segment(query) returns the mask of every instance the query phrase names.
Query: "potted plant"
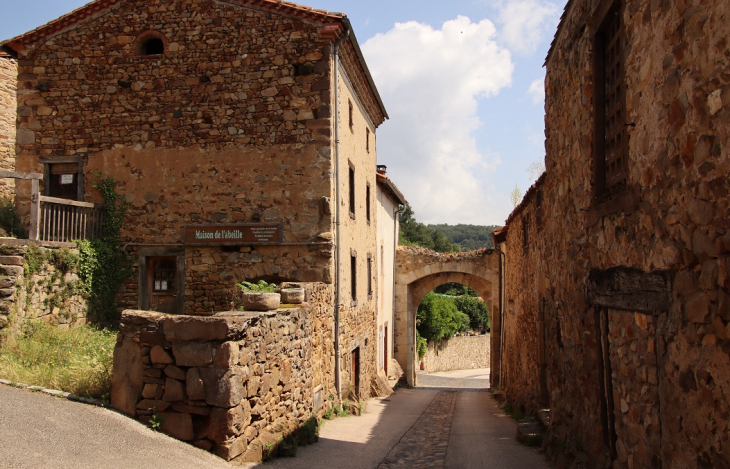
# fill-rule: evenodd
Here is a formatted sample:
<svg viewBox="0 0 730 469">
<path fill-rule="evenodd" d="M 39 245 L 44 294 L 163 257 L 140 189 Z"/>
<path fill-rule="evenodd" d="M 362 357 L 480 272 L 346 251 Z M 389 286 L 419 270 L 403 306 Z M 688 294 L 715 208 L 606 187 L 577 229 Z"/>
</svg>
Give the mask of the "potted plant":
<svg viewBox="0 0 730 469">
<path fill-rule="evenodd" d="M 278 285 L 261 280 L 256 283 L 244 281 L 236 285 L 242 290 L 242 300 L 244 311 L 266 311 L 278 309 L 281 298 Z"/>
</svg>

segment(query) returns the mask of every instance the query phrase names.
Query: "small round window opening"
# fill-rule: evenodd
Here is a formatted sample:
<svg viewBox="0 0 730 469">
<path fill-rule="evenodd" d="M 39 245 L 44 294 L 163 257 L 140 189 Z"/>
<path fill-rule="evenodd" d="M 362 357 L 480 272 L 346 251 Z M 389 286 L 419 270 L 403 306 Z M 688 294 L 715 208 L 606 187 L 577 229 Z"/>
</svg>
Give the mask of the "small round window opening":
<svg viewBox="0 0 730 469">
<path fill-rule="evenodd" d="M 150 56 L 161 55 L 165 53 L 165 46 L 162 34 L 155 31 L 147 31 L 139 36 L 136 41 L 136 51 L 138 56 Z"/>
<path fill-rule="evenodd" d="M 162 40 L 158 38 L 150 38 L 142 43 L 141 50 L 141 55 L 158 55 L 164 53 L 164 44 Z"/>
</svg>

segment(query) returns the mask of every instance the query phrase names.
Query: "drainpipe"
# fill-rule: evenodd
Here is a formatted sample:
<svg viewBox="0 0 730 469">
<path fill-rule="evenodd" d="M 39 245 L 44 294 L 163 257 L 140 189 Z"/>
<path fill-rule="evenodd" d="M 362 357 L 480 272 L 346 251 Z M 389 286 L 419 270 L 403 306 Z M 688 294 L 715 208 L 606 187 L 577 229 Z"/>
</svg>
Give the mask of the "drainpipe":
<svg viewBox="0 0 730 469">
<path fill-rule="evenodd" d="M 503 379 L 504 374 L 503 369 L 504 341 L 505 329 L 506 309 L 504 304 L 505 302 L 505 286 L 506 282 L 504 270 L 506 262 L 505 253 L 498 248 L 496 244 L 494 249 L 500 254 L 500 310 L 501 314 L 500 323 L 500 353 L 499 388 L 504 390 Z"/>
<path fill-rule="evenodd" d="M 335 173 L 336 195 L 335 201 L 336 205 L 336 228 L 335 293 L 335 308 L 334 315 L 335 329 L 334 333 L 335 359 L 335 385 L 338 400 L 341 400 L 341 369 L 340 336 L 340 298 L 341 276 L 341 231 L 340 186 L 340 153 L 339 130 L 339 94 L 338 90 L 339 82 L 338 70 L 339 66 L 339 61 L 338 56 L 340 44 L 349 36 L 350 30 L 347 23 L 342 22 L 346 29 L 344 35 L 335 42 L 333 50 L 334 60 L 334 125 L 335 147 Z"/>
<path fill-rule="evenodd" d="M 395 346 L 395 325 L 396 301 L 396 267 L 397 247 L 399 243 L 399 217 L 405 208 L 405 206 L 399 204 L 397 208 L 394 209 L 394 248 L 393 267 L 392 290 L 392 312 L 390 322 L 391 323 L 390 330 L 391 339 L 389 339 L 390 347 L 390 353 L 391 356 Z"/>
</svg>

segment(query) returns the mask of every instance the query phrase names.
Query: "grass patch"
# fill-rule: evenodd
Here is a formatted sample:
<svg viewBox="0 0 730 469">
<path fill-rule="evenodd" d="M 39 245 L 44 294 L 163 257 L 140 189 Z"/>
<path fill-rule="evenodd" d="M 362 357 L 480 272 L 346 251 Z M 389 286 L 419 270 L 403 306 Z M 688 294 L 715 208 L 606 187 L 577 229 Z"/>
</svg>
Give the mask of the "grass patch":
<svg viewBox="0 0 730 469">
<path fill-rule="evenodd" d="M 0 348 L 0 377 L 16 382 L 69 392 L 80 396 L 100 399 L 108 401 L 110 395 L 114 345 L 116 341 L 116 333 L 108 330 L 100 330 L 87 326 L 81 326 L 65 330 L 39 322 L 27 322 L 18 334 L 5 337 Z"/>
</svg>

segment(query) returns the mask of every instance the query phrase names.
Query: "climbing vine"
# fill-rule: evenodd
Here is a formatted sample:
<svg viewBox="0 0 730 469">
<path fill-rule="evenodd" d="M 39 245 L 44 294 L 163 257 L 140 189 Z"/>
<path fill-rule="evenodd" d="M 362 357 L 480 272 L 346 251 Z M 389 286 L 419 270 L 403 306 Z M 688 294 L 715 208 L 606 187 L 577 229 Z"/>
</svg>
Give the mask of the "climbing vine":
<svg viewBox="0 0 730 469">
<path fill-rule="evenodd" d="M 101 236 L 92 240 L 77 241 L 77 245 L 80 253 L 79 276 L 83 283 L 88 294 L 89 304 L 89 316 L 93 321 L 105 324 L 114 324 L 119 318 L 116 303 L 116 295 L 122 284 L 131 276 L 131 262 L 128 256 L 121 251 L 121 231 L 128 205 L 124 197 L 116 192 L 116 181 L 111 177 L 105 177 L 98 173 L 93 173 L 100 179 L 89 183 L 101 194 L 105 208 Z"/>
</svg>

